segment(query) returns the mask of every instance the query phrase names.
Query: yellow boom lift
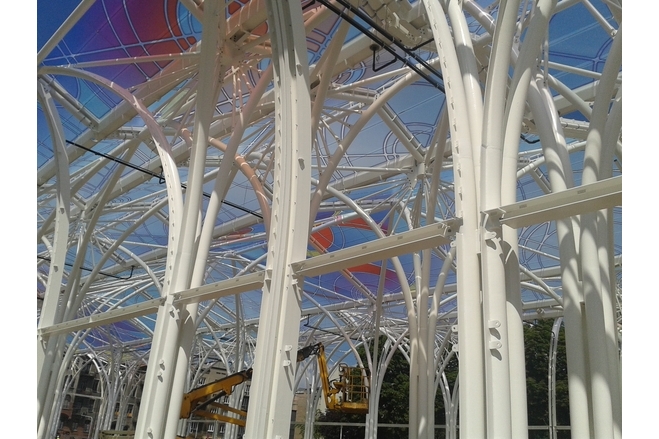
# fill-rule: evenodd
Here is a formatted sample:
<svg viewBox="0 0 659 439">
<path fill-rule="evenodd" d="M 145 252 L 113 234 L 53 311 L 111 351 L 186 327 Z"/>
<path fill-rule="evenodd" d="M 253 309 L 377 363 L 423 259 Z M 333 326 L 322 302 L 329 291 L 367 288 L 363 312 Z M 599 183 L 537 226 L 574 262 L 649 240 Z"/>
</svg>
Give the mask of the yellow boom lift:
<svg viewBox="0 0 659 439">
<path fill-rule="evenodd" d="M 339 379 L 330 382 L 324 348 L 321 342 L 301 349 L 297 353 L 297 361 L 300 362 L 312 355 L 317 357 L 325 402 L 328 410 L 350 413 L 368 414 L 369 379 L 364 369 L 359 367 L 350 367 L 345 364 L 339 364 Z M 251 379 L 253 370 L 251 368 L 244 371 L 238 372 L 208 384 L 199 387 L 185 394 L 180 413 L 180 419 L 188 419 L 193 415 L 199 418 L 216 420 L 242 426 L 246 424 L 245 418 L 247 413 L 216 401 L 231 394 L 236 386 Z M 212 413 L 212 407 L 239 415 L 239 418 L 231 417 L 218 413 Z"/>
<path fill-rule="evenodd" d="M 245 411 L 233 408 L 225 404 L 216 401 L 225 396 L 231 395 L 236 386 L 252 378 L 252 368 L 225 377 L 213 382 L 199 387 L 185 394 L 183 400 L 180 413 L 180 419 L 186 419 L 193 415 L 206 419 L 211 419 L 242 426 L 246 426 L 244 418 L 247 414 Z M 239 415 L 242 418 L 229 417 L 209 410 L 215 408 Z"/>
<path fill-rule="evenodd" d="M 316 355 L 318 362 L 321 382 L 326 405 L 328 410 L 349 413 L 368 414 L 369 378 L 364 368 L 356 367 L 351 367 L 343 363 L 339 364 L 339 379 L 330 381 L 328 371 L 325 354 L 324 347 L 321 343 L 303 348 L 297 352 L 298 363 L 311 355 Z"/>
</svg>

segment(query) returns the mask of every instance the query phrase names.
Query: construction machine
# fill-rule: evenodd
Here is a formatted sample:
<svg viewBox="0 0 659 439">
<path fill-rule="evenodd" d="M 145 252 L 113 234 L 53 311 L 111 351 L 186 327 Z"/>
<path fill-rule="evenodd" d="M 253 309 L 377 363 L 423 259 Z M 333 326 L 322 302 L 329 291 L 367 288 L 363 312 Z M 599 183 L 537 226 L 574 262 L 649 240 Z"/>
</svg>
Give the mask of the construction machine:
<svg viewBox="0 0 659 439">
<path fill-rule="evenodd" d="M 343 363 L 339 365 L 339 379 L 330 381 L 324 347 L 321 342 L 301 349 L 297 353 L 297 359 L 298 363 L 313 355 L 317 357 L 318 364 L 325 402 L 328 410 L 349 413 L 356 413 L 363 414 L 368 413 L 369 378 L 364 368 L 356 367 L 350 367 Z M 220 398 L 231 395 L 236 386 L 246 381 L 251 380 L 253 369 L 251 368 L 233 374 L 192 390 L 184 395 L 180 415 L 180 419 L 187 419 L 194 415 L 197 418 L 216 420 L 242 426 L 246 425 L 247 412 L 230 407 L 225 404 L 218 402 Z M 239 415 L 239 417 L 231 417 L 211 411 L 213 408 Z"/>
<path fill-rule="evenodd" d="M 369 377 L 365 369 L 358 367 L 351 367 L 343 363 L 339 363 L 339 376 L 338 380 L 330 380 L 328 370 L 323 343 L 317 343 L 317 344 L 305 347 L 298 351 L 297 360 L 299 362 L 312 355 L 316 355 L 318 363 L 321 383 L 323 388 L 324 399 L 328 410 L 349 413 L 364 414 L 368 413 L 369 381 Z"/>
<path fill-rule="evenodd" d="M 253 370 L 251 368 L 246 370 L 238 372 L 192 390 L 184 395 L 180 413 L 180 419 L 186 419 L 193 415 L 200 418 L 216 420 L 241 426 L 245 426 L 245 422 L 244 418 L 247 414 L 245 411 L 233 408 L 225 404 L 218 402 L 219 399 L 232 394 L 235 387 L 240 384 L 251 379 Z M 239 418 L 231 417 L 212 412 L 213 408 L 239 415 Z"/>
</svg>

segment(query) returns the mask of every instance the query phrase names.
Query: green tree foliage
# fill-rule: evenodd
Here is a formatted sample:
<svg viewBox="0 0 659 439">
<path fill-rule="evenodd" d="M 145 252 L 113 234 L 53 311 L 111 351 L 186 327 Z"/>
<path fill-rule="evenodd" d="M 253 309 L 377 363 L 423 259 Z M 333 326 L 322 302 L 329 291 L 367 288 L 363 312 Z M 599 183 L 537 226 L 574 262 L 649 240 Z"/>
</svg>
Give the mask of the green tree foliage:
<svg viewBox="0 0 659 439">
<path fill-rule="evenodd" d="M 435 425 L 446 425 L 446 414 L 444 402 L 444 399 L 441 392 L 441 388 L 438 388 L 435 400 Z M 456 356 L 453 356 L 444 370 L 449 386 L 451 392 L 453 391 L 456 380 L 458 376 L 458 360 Z M 450 394 L 446 396 L 450 402 L 452 394 Z M 444 437 L 444 435 L 438 436 L 439 430 L 435 437 Z"/>
<path fill-rule="evenodd" d="M 315 425 L 315 436 L 328 439 L 333 438 L 354 439 L 363 439 L 365 436 L 365 415 L 340 413 L 338 412 L 327 411 L 324 413 L 320 413 L 316 420 L 322 422 L 335 422 L 344 424 L 343 427 L 336 425 Z M 352 423 L 359 423 L 363 426 L 357 426 L 344 425 Z"/>
<path fill-rule="evenodd" d="M 548 377 L 549 357 L 553 320 L 539 320 L 530 325 L 526 325 L 524 330 L 527 391 L 528 417 L 528 425 L 549 425 Z M 557 349 L 556 376 L 556 412 L 558 425 L 569 425 L 569 410 L 565 337 L 564 329 L 560 329 Z"/>
<path fill-rule="evenodd" d="M 548 385 L 549 349 L 550 348 L 553 320 L 540 320 L 524 326 L 526 372 L 527 381 L 528 417 L 529 425 L 542 426 L 548 425 L 549 419 Z M 402 353 L 396 351 L 386 372 L 379 402 L 378 423 L 383 424 L 407 424 L 409 420 L 409 365 Z M 560 330 L 557 348 L 556 379 L 556 412 L 558 425 L 570 425 L 564 328 Z M 363 439 L 365 427 L 345 426 L 340 434 L 340 426 L 316 426 L 316 432 L 323 438 L 338 438 L 342 434 L 343 439 Z M 318 421 L 347 423 L 365 423 L 365 415 L 346 414 L 326 411 L 318 416 Z M 446 425 L 444 402 L 439 388 L 435 400 L 435 425 Z M 388 427 L 379 427 L 377 436 L 382 438 L 397 437 L 407 437 L 407 429 Z M 458 360 L 454 356 L 444 371 L 452 391 L 458 372 Z M 548 431 L 535 431 L 530 433 L 530 438 L 539 439 L 548 437 Z M 436 429 L 436 437 L 444 438 L 444 429 Z M 360 347 L 360 355 L 365 359 L 364 349 Z M 385 344 L 382 339 L 380 345 Z"/>
<path fill-rule="evenodd" d="M 400 351 L 396 351 L 391 359 L 384 378 L 379 401 L 378 420 L 379 424 L 409 424 L 409 364 L 404 356 Z M 342 427 L 336 426 L 316 426 L 316 432 L 325 438 L 338 438 L 342 434 L 343 439 L 363 439 L 365 431 L 365 427 L 347 426 Z M 317 420 L 323 422 L 359 423 L 364 424 L 366 415 L 347 414 L 328 411 L 320 414 Z M 392 437 L 407 437 L 407 429 L 398 427 L 378 427 L 378 437 L 387 438 Z M 435 403 L 436 423 L 445 423 L 445 416 L 443 399 L 440 391 L 438 390 Z M 447 378 L 452 388 L 457 374 L 457 360 L 452 360 L 446 370 Z M 359 353 L 365 363 L 364 348 L 359 348 Z M 382 347 L 386 341 L 383 337 L 379 342 Z"/>
</svg>

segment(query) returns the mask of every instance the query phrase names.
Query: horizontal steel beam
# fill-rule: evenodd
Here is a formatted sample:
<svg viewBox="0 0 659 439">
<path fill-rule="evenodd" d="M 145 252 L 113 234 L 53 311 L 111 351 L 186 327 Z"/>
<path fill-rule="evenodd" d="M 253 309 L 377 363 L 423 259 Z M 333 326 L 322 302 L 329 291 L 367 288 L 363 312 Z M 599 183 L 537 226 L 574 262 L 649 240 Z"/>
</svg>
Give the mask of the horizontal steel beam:
<svg viewBox="0 0 659 439">
<path fill-rule="evenodd" d="M 616 206 L 622 206 L 622 177 L 618 176 L 593 183 L 523 201 L 482 212 L 489 217 L 489 221 L 496 221 L 516 229 L 545 222 L 563 219 L 582 214 Z"/>
<path fill-rule="evenodd" d="M 429 225 L 398 234 L 392 235 L 365 243 L 307 259 L 303 261 L 291 264 L 295 274 L 301 276 L 312 277 L 345 269 L 364 264 L 388 259 L 398 256 L 451 243 L 450 238 L 457 230 L 462 220 L 458 219 L 453 219 Z"/>
<path fill-rule="evenodd" d="M 165 303 L 165 298 L 157 298 L 136 304 L 84 317 L 38 329 L 38 335 L 43 337 L 69 333 L 80 330 L 92 328 L 147 315 L 156 313 L 161 305 Z M 173 304 L 177 306 L 219 298 L 261 288 L 264 280 L 264 272 L 260 271 L 187 290 L 174 294 Z"/>
<path fill-rule="evenodd" d="M 155 313 L 160 305 L 164 303 L 165 298 L 157 298 L 126 307 L 115 309 L 97 314 L 93 314 L 88 316 L 53 325 L 48 327 L 38 329 L 38 335 L 44 337 L 74 332 L 80 330 L 96 327 L 108 324 L 127 320 L 133 318 Z"/>
<path fill-rule="evenodd" d="M 198 303 L 203 301 L 215 299 L 258 289 L 262 288 L 265 277 L 265 271 L 259 271 L 225 280 L 176 293 L 174 303 L 176 305 L 181 305 L 191 303 Z"/>
</svg>

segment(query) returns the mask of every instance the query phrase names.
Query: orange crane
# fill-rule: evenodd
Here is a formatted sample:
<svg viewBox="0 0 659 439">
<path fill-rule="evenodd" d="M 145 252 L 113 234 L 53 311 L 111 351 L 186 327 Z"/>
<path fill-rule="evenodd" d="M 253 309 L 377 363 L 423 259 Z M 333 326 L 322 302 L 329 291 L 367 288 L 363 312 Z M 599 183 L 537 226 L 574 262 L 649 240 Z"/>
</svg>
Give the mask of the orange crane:
<svg viewBox="0 0 659 439">
<path fill-rule="evenodd" d="M 343 363 L 339 365 L 339 379 L 330 381 L 323 343 L 318 343 L 300 349 L 297 353 L 297 362 L 300 362 L 312 355 L 316 355 L 318 363 L 325 402 L 328 410 L 350 413 L 368 414 L 369 378 L 364 368 L 356 367 L 350 367 Z M 180 413 L 180 419 L 188 419 L 193 415 L 200 418 L 216 420 L 242 426 L 246 425 L 247 412 L 233 408 L 216 400 L 231 395 L 236 386 L 246 381 L 251 380 L 253 369 L 251 368 L 233 374 L 192 390 L 184 395 Z M 211 408 L 215 408 L 239 415 L 239 419 L 210 411 Z"/>
<path fill-rule="evenodd" d="M 197 388 L 185 394 L 183 400 L 180 413 L 180 419 L 187 419 L 193 414 L 198 417 L 216 420 L 241 426 L 245 426 L 245 421 L 244 417 L 248 414 L 245 411 L 233 408 L 222 403 L 216 401 L 225 396 L 231 395 L 236 386 L 252 378 L 252 368 L 233 374 Z M 210 411 L 209 408 L 215 408 L 237 414 L 242 418 L 234 418 Z"/>
</svg>

